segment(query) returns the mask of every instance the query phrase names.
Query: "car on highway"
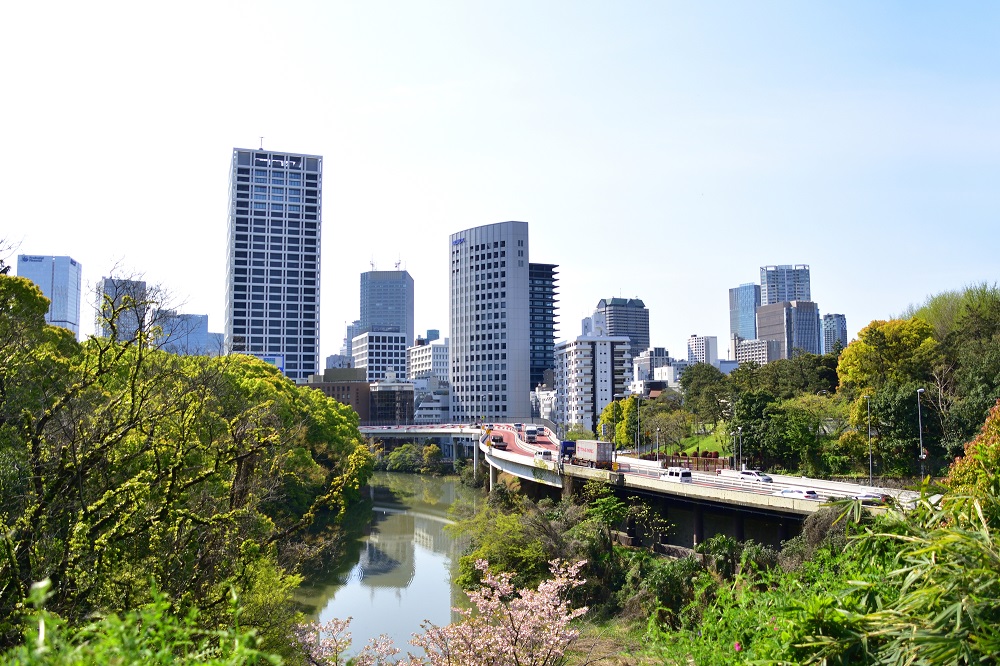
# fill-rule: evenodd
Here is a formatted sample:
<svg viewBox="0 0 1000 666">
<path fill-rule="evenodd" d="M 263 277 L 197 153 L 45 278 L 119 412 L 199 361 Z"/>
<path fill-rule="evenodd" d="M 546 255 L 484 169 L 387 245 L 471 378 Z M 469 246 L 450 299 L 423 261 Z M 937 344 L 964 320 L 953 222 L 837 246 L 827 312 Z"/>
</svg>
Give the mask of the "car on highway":
<svg viewBox="0 0 1000 666">
<path fill-rule="evenodd" d="M 815 490 L 798 488 L 786 488 L 773 494 L 773 495 L 795 499 L 819 500 L 821 499 L 819 495 Z"/>
<path fill-rule="evenodd" d="M 693 483 L 692 475 L 690 469 L 679 467 L 670 467 L 660 474 L 660 480 L 665 481 L 681 483 Z"/>
<path fill-rule="evenodd" d="M 859 501 L 863 504 L 872 505 L 883 505 L 889 502 L 891 498 L 889 494 L 874 492 L 863 492 L 853 496 L 853 499 Z"/>
</svg>

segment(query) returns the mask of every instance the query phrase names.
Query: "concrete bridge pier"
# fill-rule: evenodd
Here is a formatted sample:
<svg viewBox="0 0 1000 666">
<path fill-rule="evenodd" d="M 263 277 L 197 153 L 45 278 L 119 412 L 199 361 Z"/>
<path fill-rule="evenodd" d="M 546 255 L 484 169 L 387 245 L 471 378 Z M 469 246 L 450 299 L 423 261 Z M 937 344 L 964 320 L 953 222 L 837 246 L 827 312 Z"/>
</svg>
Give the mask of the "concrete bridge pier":
<svg viewBox="0 0 1000 666">
<path fill-rule="evenodd" d="M 497 479 L 497 468 L 490 464 L 489 469 L 489 491 L 492 492 L 496 483 Z"/>
<path fill-rule="evenodd" d="M 742 542 L 746 540 L 745 531 L 745 514 L 736 511 L 733 516 L 733 526 L 734 536 L 737 541 Z"/>
<path fill-rule="evenodd" d="M 562 499 L 570 499 L 574 496 L 576 479 L 575 477 L 567 475 L 561 475 L 562 483 Z"/>
<path fill-rule="evenodd" d="M 693 527 L 693 547 L 697 547 L 699 543 L 704 542 L 704 512 L 702 504 L 695 504 L 693 508 L 693 519 L 692 523 Z"/>
</svg>

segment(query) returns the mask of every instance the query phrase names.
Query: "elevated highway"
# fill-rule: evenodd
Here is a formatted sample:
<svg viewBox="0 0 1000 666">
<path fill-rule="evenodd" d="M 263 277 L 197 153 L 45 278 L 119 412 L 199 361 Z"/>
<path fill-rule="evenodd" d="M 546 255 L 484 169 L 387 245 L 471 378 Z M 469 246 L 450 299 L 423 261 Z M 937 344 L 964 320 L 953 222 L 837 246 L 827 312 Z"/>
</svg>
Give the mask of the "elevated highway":
<svg viewBox="0 0 1000 666">
<path fill-rule="evenodd" d="M 619 454 L 614 470 L 602 470 L 574 464 L 559 458 L 559 441 L 548 428 L 542 430 L 534 443 L 526 441 L 523 430 L 512 424 L 492 424 L 476 425 L 444 424 L 433 426 L 407 426 L 362 429 L 363 433 L 375 436 L 401 436 L 454 437 L 473 444 L 472 456 L 476 464 L 487 464 L 490 469 L 491 488 L 500 471 L 531 482 L 558 489 L 564 494 L 570 494 L 589 479 L 602 481 L 626 493 L 644 496 L 658 501 L 665 506 L 689 507 L 693 523 L 692 538 L 696 542 L 701 540 L 705 531 L 699 528 L 703 511 L 715 511 L 737 516 L 734 533 L 741 536 L 744 516 L 754 516 L 777 524 L 800 523 L 804 518 L 820 509 L 825 502 L 868 494 L 893 496 L 903 505 L 916 497 L 916 493 L 791 476 L 773 475 L 770 483 L 751 481 L 694 471 L 691 483 L 679 483 L 659 478 L 663 469 L 655 462 Z M 815 491 L 816 499 L 805 499 L 800 491 Z"/>
</svg>

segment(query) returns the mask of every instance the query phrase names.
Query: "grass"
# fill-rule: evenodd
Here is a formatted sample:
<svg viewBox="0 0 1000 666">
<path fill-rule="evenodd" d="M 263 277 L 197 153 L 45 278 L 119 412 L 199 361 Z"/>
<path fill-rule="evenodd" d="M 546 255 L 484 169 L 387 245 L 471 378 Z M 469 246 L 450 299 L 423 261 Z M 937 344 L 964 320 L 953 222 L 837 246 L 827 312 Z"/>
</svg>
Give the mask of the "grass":
<svg viewBox="0 0 1000 666">
<path fill-rule="evenodd" d="M 681 450 L 689 454 L 697 450 L 702 451 L 717 451 L 723 454 L 723 442 L 720 442 L 715 434 L 701 434 L 699 435 L 693 435 L 682 440 L 681 445 Z"/>
</svg>

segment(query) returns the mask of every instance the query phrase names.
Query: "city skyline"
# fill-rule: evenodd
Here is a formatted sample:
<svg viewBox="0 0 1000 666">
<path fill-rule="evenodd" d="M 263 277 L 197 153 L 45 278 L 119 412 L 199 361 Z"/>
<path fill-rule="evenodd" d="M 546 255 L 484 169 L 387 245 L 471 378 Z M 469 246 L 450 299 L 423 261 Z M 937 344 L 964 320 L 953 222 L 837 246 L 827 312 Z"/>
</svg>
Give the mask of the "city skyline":
<svg viewBox="0 0 1000 666">
<path fill-rule="evenodd" d="M 137 6 L 130 12 L 58 3 L 12 6 L 0 52 L 18 66 L 7 73 L 14 159 L 0 165 L 0 180 L 12 194 L 0 238 L 13 245 L 7 264 L 19 254 L 72 256 L 84 266 L 84 294 L 105 275 L 137 276 L 174 294 L 171 310 L 209 315 L 210 330 L 224 328 L 226 203 L 223 197 L 233 145 L 325 155 L 325 233 L 321 297 L 321 357 L 338 352 L 346 324 L 357 318 L 356 277 L 373 263 L 384 271 L 399 262 L 416 280 L 415 329 L 439 328 L 448 337 L 448 283 L 441 241 L 455 230 L 519 219 L 529 222 L 537 257 L 559 266 L 559 339 L 569 339 L 600 297 L 641 298 L 650 311 L 650 343 L 679 356 L 690 333 L 727 337 L 729 288 L 754 280 L 760 266 L 801 263 L 811 267 L 812 293 L 824 312 L 844 313 L 850 339 L 873 319 L 886 319 L 933 294 L 995 280 L 1000 273 L 994 225 L 1000 206 L 993 184 L 1000 173 L 1000 79 L 995 34 L 1000 8 L 984 4 L 957 7 L 849 2 L 833 6 L 636 4 L 509 3 L 468 7 L 439 1 L 396 7 L 389 13 L 353 4 L 263 3 L 240 13 L 182 2 L 163 12 Z M 267 34 L 276 57 L 244 71 L 231 66 L 246 34 Z M 237 104 L 262 79 L 303 96 L 277 104 Z M 87 160 L 73 178 L 56 177 L 59 195 L 51 196 L 50 161 L 62 153 Z M 159 205 L 162 183 L 182 183 L 177 208 Z M 90 298 L 83 299 L 81 335 L 93 332 Z M 116 175 L 114 197 L 101 186 L 102 174 Z"/>
</svg>

